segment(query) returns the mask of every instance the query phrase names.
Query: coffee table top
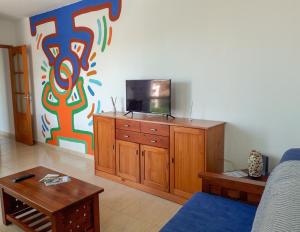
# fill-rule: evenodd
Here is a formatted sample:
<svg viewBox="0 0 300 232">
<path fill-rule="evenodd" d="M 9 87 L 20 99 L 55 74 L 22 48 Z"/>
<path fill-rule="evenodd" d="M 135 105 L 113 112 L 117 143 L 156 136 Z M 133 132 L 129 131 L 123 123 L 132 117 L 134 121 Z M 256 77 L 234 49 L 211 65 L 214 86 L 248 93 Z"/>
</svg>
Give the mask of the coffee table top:
<svg viewBox="0 0 300 232">
<path fill-rule="evenodd" d="M 0 188 L 3 188 L 5 192 L 38 209 L 46 213 L 54 213 L 68 206 L 85 199 L 93 195 L 98 194 L 104 191 L 104 189 L 88 183 L 82 181 L 75 178 L 71 177 L 71 181 L 66 183 L 55 185 L 47 186 L 43 183 L 39 182 L 46 174 L 56 174 L 65 175 L 59 172 L 40 166 L 35 168 L 14 174 L 6 177 L 0 178 Z M 27 174 L 35 174 L 35 177 L 30 178 L 17 183 L 14 183 L 12 180 L 16 178 Z"/>
</svg>

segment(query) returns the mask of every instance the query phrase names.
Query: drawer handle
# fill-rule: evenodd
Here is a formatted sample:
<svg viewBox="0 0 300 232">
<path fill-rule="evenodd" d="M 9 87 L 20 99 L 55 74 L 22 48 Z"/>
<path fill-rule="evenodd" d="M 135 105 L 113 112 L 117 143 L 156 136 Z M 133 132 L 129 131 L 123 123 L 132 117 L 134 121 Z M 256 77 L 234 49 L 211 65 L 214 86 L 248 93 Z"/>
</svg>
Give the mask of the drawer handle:
<svg viewBox="0 0 300 232">
<path fill-rule="evenodd" d="M 124 134 L 124 138 L 129 138 L 131 136 L 125 135 Z"/>
<path fill-rule="evenodd" d="M 124 127 L 129 127 L 131 125 L 125 124 Z"/>
<path fill-rule="evenodd" d="M 152 128 L 151 127 L 150 131 L 156 132 L 157 130 L 158 129 Z"/>
<path fill-rule="evenodd" d="M 155 140 L 151 140 L 151 143 L 157 143 L 157 141 Z"/>
</svg>

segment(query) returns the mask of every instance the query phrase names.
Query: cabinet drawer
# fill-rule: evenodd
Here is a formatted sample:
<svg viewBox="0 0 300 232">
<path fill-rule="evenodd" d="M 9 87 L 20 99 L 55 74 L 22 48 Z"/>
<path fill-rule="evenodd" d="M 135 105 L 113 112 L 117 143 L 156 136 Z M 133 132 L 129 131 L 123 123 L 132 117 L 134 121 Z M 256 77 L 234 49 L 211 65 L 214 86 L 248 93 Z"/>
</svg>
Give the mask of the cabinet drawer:
<svg viewBox="0 0 300 232">
<path fill-rule="evenodd" d="M 117 119 L 116 122 L 116 128 L 119 129 L 128 130 L 133 131 L 140 132 L 140 122 L 135 121 L 131 120 L 129 120 Z"/>
<path fill-rule="evenodd" d="M 169 147 L 169 137 L 155 135 L 147 134 L 141 134 L 141 139 L 140 143 L 143 144 L 152 146 L 157 147 L 165 148 L 168 149 Z"/>
<path fill-rule="evenodd" d="M 165 136 L 169 136 L 169 127 L 168 125 L 164 125 L 153 123 L 146 123 L 142 122 L 141 125 L 141 132 L 151 134 Z"/>
<path fill-rule="evenodd" d="M 116 139 L 119 140 L 127 141 L 136 143 L 140 143 L 140 142 L 142 135 L 142 134 L 138 132 L 124 130 L 118 129 L 116 131 Z"/>
</svg>

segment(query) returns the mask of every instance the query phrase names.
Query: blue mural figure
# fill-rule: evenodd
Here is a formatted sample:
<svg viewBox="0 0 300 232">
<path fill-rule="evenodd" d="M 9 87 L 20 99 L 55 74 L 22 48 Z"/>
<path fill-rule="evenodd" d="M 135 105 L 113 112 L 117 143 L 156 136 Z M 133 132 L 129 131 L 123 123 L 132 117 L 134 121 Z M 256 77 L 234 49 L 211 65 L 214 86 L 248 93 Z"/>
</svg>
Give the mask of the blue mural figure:
<svg viewBox="0 0 300 232">
<path fill-rule="evenodd" d="M 112 22 L 119 18 L 121 10 L 121 0 L 83 0 L 76 3 L 49 12 L 34 16 L 30 18 L 31 33 L 33 37 L 37 34 L 36 26 L 50 22 L 54 22 L 56 32 L 47 36 L 43 39 L 42 46 L 44 52 L 47 57 L 50 66 L 53 66 L 54 70 L 55 79 L 58 85 L 63 89 L 67 90 L 74 87 L 79 77 L 81 68 L 86 71 L 89 67 L 89 63 L 88 61 L 94 40 L 94 34 L 92 30 L 87 27 L 77 27 L 75 24 L 75 17 L 90 12 L 105 9 L 109 9 L 109 17 Z M 62 77 L 61 74 L 61 67 L 65 61 L 70 62 L 72 71 L 72 86 L 69 86 L 69 80 Z M 78 57 L 77 53 L 72 50 L 72 42 L 78 42 L 84 44 L 84 46 L 81 57 Z M 51 48 L 58 48 L 58 54 L 54 55 L 51 50 Z"/>
</svg>

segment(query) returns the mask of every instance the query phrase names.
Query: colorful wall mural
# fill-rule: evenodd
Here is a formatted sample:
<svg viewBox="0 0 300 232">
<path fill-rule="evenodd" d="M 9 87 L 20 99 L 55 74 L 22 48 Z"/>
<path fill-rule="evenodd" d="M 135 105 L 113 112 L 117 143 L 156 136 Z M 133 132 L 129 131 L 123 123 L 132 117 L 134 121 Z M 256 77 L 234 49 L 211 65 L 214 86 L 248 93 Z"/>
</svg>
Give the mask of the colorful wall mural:
<svg viewBox="0 0 300 232">
<path fill-rule="evenodd" d="M 101 112 L 101 101 L 97 98 L 95 88 L 100 88 L 102 84 L 100 76 L 97 72 L 95 57 L 105 51 L 112 41 L 112 28 L 111 23 L 119 19 L 121 11 L 121 0 L 83 0 L 74 4 L 63 7 L 59 9 L 31 17 L 30 19 L 31 35 L 36 37 L 36 49 L 43 51 L 45 59 L 42 60 L 41 71 L 41 85 L 43 89 L 42 94 L 41 103 L 45 111 L 41 116 L 41 132 L 47 143 L 55 145 L 59 145 L 61 141 L 66 141 L 83 144 L 85 148 L 85 152 L 89 154 L 93 154 L 94 146 L 94 142 L 92 130 L 93 123 L 92 118 L 93 114 Z M 102 12 L 101 17 L 94 18 L 98 29 L 93 31 L 88 25 L 84 26 L 78 25 L 76 19 L 92 12 Z M 55 27 L 55 32 L 50 34 L 41 30 L 39 32 L 39 27 L 48 23 L 54 23 Z M 89 129 L 79 129 L 82 125 L 82 120 L 77 123 L 76 118 L 78 115 L 83 118 Z M 102 13 L 108 11 L 108 16 Z M 55 122 L 49 118 L 56 118 Z"/>
</svg>

